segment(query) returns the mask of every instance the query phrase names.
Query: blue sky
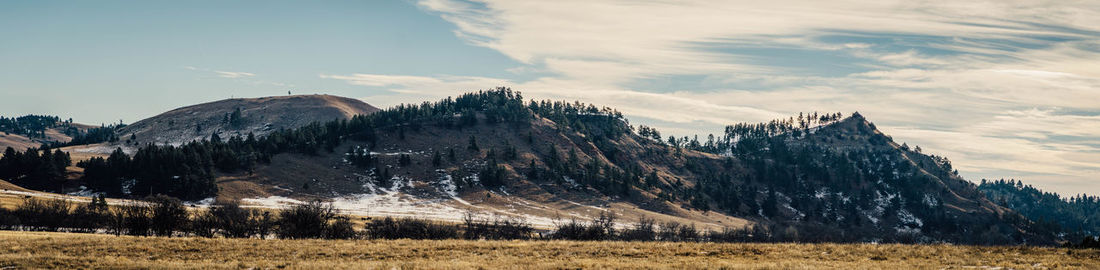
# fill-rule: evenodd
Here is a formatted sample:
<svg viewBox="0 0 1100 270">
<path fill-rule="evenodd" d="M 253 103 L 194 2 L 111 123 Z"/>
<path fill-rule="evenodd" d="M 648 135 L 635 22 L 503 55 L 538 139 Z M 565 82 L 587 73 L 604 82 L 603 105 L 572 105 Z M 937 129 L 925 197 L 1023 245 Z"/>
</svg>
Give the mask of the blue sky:
<svg viewBox="0 0 1100 270">
<path fill-rule="evenodd" d="M 323 93 L 360 98 L 379 107 L 421 101 L 502 85 L 523 91 L 527 97 L 577 100 L 620 108 L 635 123 L 649 124 L 675 135 L 718 133 L 724 124 L 784 117 L 803 111 L 859 111 L 896 139 L 949 158 L 967 178 L 1021 178 L 1044 189 L 1062 192 L 1100 194 L 1100 9 L 1094 1 L 968 1 L 964 3 L 895 1 L 499 1 L 418 0 L 404 1 L 11 1 L 0 2 L 0 115 L 53 114 L 86 123 L 131 122 L 180 106 L 232 97 L 251 97 L 298 93 Z"/>
</svg>

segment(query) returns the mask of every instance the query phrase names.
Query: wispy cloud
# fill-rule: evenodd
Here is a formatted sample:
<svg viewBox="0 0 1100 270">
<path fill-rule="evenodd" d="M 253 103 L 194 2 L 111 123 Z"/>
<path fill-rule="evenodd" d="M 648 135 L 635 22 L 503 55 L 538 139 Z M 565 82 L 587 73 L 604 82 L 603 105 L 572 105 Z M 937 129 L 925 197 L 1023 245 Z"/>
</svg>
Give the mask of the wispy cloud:
<svg viewBox="0 0 1100 270">
<path fill-rule="evenodd" d="M 220 71 L 214 71 L 219 77 L 228 78 L 240 78 L 251 77 L 255 76 L 255 74 L 246 72 L 242 72 Z"/>
<path fill-rule="evenodd" d="M 466 76 L 411 76 L 371 74 L 321 75 L 354 84 L 424 97 L 441 97 L 469 90 L 508 85 L 521 90 L 529 97 L 580 100 L 618 107 L 629 116 L 649 119 L 676 132 L 719 132 L 722 124 L 741 121 L 760 121 L 804 111 L 861 111 L 898 139 L 920 144 L 927 150 L 949 156 L 968 177 L 1024 177 L 1054 191 L 1100 193 L 1100 184 L 1059 185 L 1073 179 L 1095 177 L 1100 168 L 1100 149 L 1093 147 L 1100 121 L 1100 55 L 1100 2 L 1074 1 L 977 1 L 957 2 L 889 1 L 540 1 L 487 0 L 481 1 L 421 0 L 417 5 L 456 25 L 455 34 L 471 44 L 496 50 L 523 65 L 509 71 L 536 78 L 522 81 Z M 396 95 L 369 97 L 397 102 Z"/>
<path fill-rule="evenodd" d="M 230 71 L 217 70 L 192 66 L 183 66 L 184 69 L 195 71 L 218 78 L 231 79 L 237 82 L 251 85 L 272 86 L 281 88 L 290 87 L 294 87 L 294 85 L 285 83 L 254 78 L 258 75 L 250 72 Z"/>
</svg>

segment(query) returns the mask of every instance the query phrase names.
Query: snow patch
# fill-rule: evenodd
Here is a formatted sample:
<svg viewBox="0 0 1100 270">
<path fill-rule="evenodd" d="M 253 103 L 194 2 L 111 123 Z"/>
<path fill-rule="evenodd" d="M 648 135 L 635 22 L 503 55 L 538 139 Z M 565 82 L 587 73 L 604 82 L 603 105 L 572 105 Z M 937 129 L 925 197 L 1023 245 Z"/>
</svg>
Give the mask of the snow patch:
<svg viewBox="0 0 1100 270">
<path fill-rule="evenodd" d="M 79 191 L 67 193 L 67 195 L 73 196 L 88 197 L 95 197 L 104 193 L 100 192 L 95 192 L 89 189 L 85 186 L 80 186 Z"/>
<path fill-rule="evenodd" d="M 212 205 L 215 201 L 215 197 L 211 197 L 196 201 L 183 202 L 185 204 L 197 207 L 208 207 Z"/>
<path fill-rule="evenodd" d="M 907 210 L 903 209 L 898 212 L 897 216 L 898 216 L 901 224 L 906 225 L 910 227 L 923 227 L 923 221 L 917 217 Z"/>
<path fill-rule="evenodd" d="M 563 176 L 563 181 L 565 181 L 569 188 L 578 188 L 581 186 L 575 180 L 567 176 Z"/>
<path fill-rule="evenodd" d="M 926 205 L 930 207 L 934 207 L 938 204 L 938 200 L 933 196 L 930 194 L 925 194 L 923 197 L 922 202 Z"/>
<path fill-rule="evenodd" d="M 304 202 L 298 200 L 280 196 L 271 196 L 264 198 L 248 198 L 242 199 L 243 203 L 252 205 L 261 206 L 267 208 L 275 208 L 277 209 L 299 204 L 303 204 Z"/>
</svg>

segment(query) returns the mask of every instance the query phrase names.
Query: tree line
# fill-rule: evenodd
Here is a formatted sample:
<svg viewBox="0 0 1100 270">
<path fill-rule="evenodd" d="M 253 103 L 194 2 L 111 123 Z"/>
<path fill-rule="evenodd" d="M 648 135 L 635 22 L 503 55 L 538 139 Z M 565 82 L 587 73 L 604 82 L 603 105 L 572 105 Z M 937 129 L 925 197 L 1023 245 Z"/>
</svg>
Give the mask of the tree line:
<svg viewBox="0 0 1100 270">
<path fill-rule="evenodd" d="M 26 188 L 35 190 L 58 189 L 66 182 L 66 172 L 65 168 L 72 164 L 71 158 L 69 154 L 60 150 L 52 149 L 46 146 L 38 148 L 31 148 L 21 152 L 9 147 L 4 150 L 4 154 L 0 159 L 0 179 L 5 179 L 16 185 Z"/>
<path fill-rule="evenodd" d="M 244 207 L 235 202 L 219 202 L 204 208 L 190 209 L 178 199 L 162 195 L 152 196 L 125 204 L 112 205 L 101 195 L 88 202 L 75 202 L 66 200 L 29 198 L 14 209 L 0 208 L 0 229 L 7 230 L 100 233 L 119 235 L 177 237 L 187 236 L 200 237 L 305 239 L 407 239 L 528 240 L 623 241 L 720 242 L 821 242 L 830 240 L 821 236 L 797 234 L 795 225 L 775 226 L 759 225 L 717 230 L 702 230 L 691 224 L 682 224 L 672 221 L 660 222 L 644 217 L 631 224 L 620 224 L 613 212 L 603 212 L 588 221 L 573 219 L 559 222 L 550 231 L 538 231 L 522 217 L 479 216 L 468 212 L 460 223 L 451 223 L 412 218 L 362 218 L 364 225 L 357 229 L 350 216 L 342 214 L 330 205 L 316 201 L 292 206 L 286 209 L 261 209 Z"/>
<path fill-rule="evenodd" d="M 71 119 L 66 122 L 62 122 L 60 118 L 56 116 L 36 115 L 27 115 L 10 118 L 0 116 L 0 132 L 7 134 L 16 134 L 25 136 L 31 138 L 45 138 L 45 130 L 64 125 L 71 123 Z"/>
<path fill-rule="evenodd" d="M 1082 194 L 1064 197 L 1059 194 L 1042 190 L 1014 179 L 1004 180 L 1006 179 L 990 180 L 982 179 L 981 183 L 978 188 L 986 195 L 988 199 L 1000 205 L 1011 209 L 1023 215 L 1036 223 L 1036 226 L 1044 227 L 1046 230 L 1064 233 L 1064 239 L 1073 240 L 1100 235 L 1100 210 L 1100 197 Z"/>
</svg>

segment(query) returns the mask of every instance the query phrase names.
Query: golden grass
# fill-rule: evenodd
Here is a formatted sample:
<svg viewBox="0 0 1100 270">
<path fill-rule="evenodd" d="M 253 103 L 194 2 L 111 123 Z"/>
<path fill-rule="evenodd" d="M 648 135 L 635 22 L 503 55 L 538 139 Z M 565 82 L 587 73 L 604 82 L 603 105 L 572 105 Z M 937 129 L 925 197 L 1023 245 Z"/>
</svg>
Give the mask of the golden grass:
<svg viewBox="0 0 1100 270">
<path fill-rule="evenodd" d="M 85 268 L 363 268 L 407 269 L 411 268 L 456 269 L 482 268 L 497 269 L 566 268 L 663 268 L 688 269 L 709 268 L 754 269 L 817 269 L 821 268 L 864 269 L 913 268 L 924 269 L 1002 267 L 1019 269 L 1044 268 L 1100 269 L 1100 251 L 1026 247 L 982 247 L 939 245 L 802 244 L 633 243 L 629 242 L 516 241 L 322 240 L 281 240 L 136 237 L 84 234 L 2 231 L 0 235 L 0 268 L 47 268 L 62 269 Z"/>
</svg>

